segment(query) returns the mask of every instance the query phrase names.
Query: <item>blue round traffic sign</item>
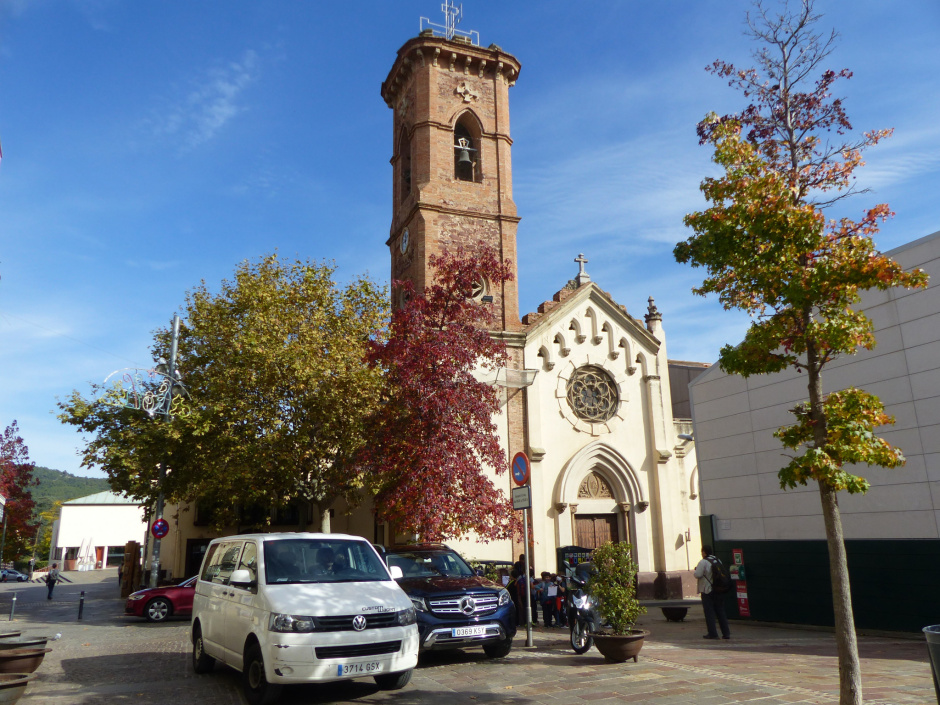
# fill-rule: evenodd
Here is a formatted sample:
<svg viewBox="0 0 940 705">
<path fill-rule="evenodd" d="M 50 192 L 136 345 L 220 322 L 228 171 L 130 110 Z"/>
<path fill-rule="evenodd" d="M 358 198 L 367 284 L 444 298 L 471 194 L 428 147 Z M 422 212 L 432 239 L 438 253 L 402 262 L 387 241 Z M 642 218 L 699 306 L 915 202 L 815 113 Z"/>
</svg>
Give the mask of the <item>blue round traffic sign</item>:
<svg viewBox="0 0 940 705">
<path fill-rule="evenodd" d="M 513 458 L 511 465 L 511 469 L 514 481 L 518 486 L 523 486 L 528 483 L 530 476 L 530 465 L 529 460 L 524 452 L 518 452 Z"/>
<path fill-rule="evenodd" d="M 151 528 L 151 532 L 154 537 L 158 539 L 162 539 L 168 534 L 169 528 L 168 522 L 165 519 L 161 518 L 154 522 Z"/>
</svg>

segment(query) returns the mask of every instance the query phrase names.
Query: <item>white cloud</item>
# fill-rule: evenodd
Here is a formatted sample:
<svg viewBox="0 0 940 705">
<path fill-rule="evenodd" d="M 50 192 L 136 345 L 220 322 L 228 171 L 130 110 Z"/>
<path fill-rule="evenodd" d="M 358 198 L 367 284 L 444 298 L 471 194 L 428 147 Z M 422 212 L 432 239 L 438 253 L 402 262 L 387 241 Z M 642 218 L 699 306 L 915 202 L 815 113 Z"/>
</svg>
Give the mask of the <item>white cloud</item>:
<svg viewBox="0 0 940 705">
<path fill-rule="evenodd" d="M 159 118 L 151 121 L 154 132 L 159 136 L 176 138 L 183 150 L 192 149 L 210 140 L 229 122 L 246 108 L 239 104 L 239 98 L 249 85 L 257 80 L 259 59 L 257 53 L 248 49 L 239 60 L 230 62 L 222 67 L 211 69 L 198 81 L 185 97 L 174 104 Z"/>
</svg>

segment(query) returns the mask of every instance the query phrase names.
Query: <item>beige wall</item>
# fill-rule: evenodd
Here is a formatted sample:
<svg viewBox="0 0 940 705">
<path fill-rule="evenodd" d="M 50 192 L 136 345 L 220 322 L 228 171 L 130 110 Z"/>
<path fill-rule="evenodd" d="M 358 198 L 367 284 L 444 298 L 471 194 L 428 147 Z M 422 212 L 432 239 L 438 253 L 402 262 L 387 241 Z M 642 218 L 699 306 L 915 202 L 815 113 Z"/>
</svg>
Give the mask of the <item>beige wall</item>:
<svg viewBox="0 0 940 705">
<path fill-rule="evenodd" d="M 897 423 L 878 432 L 902 449 L 908 465 L 895 470 L 864 467 L 854 469 L 873 484 L 867 495 L 839 494 L 846 538 L 939 538 L 940 517 L 940 232 L 889 252 L 907 269 L 921 267 L 932 277 L 928 289 L 915 291 L 866 292 L 860 305 L 874 322 L 877 348 L 835 361 L 824 369 L 823 380 L 827 392 L 855 385 L 879 396 Z M 779 427 L 793 422 L 789 409 L 807 398 L 805 377 L 792 372 L 747 378 L 725 375 L 715 366 L 692 382 L 693 415 L 699 466 L 703 513 L 717 515 L 719 539 L 821 539 L 825 534 L 815 485 L 783 492 L 776 474 L 787 461 L 782 446 L 771 434 Z"/>
</svg>

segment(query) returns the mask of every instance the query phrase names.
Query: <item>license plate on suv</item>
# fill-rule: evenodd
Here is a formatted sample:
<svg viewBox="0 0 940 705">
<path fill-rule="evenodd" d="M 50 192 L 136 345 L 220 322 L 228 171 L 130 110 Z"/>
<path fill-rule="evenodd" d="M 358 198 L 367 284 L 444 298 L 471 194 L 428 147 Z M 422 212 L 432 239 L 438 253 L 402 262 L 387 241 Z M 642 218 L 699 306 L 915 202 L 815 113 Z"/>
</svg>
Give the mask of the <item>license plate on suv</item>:
<svg viewBox="0 0 940 705">
<path fill-rule="evenodd" d="M 337 665 L 337 676 L 368 674 L 380 673 L 382 669 L 382 662 L 366 662 L 362 663 L 341 664 Z"/>
<path fill-rule="evenodd" d="M 486 626 L 472 626 L 470 627 L 461 627 L 452 629 L 452 638 L 484 635 L 486 632 Z"/>
</svg>

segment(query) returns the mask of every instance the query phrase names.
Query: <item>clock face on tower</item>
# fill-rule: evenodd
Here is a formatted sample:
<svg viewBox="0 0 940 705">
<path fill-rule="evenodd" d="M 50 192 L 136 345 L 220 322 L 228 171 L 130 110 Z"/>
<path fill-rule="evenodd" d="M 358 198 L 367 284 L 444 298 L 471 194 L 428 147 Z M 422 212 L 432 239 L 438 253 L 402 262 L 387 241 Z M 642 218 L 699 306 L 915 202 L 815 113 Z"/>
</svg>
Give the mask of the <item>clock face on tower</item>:
<svg viewBox="0 0 940 705">
<path fill-rule="evenodd" d="M 400 244 L 400 250 L 402 254 L 406 253 L 408 248 L 409 242 L 409 230 L 406 228 L 403 232 L 401 237 Z"/>
</svg>

